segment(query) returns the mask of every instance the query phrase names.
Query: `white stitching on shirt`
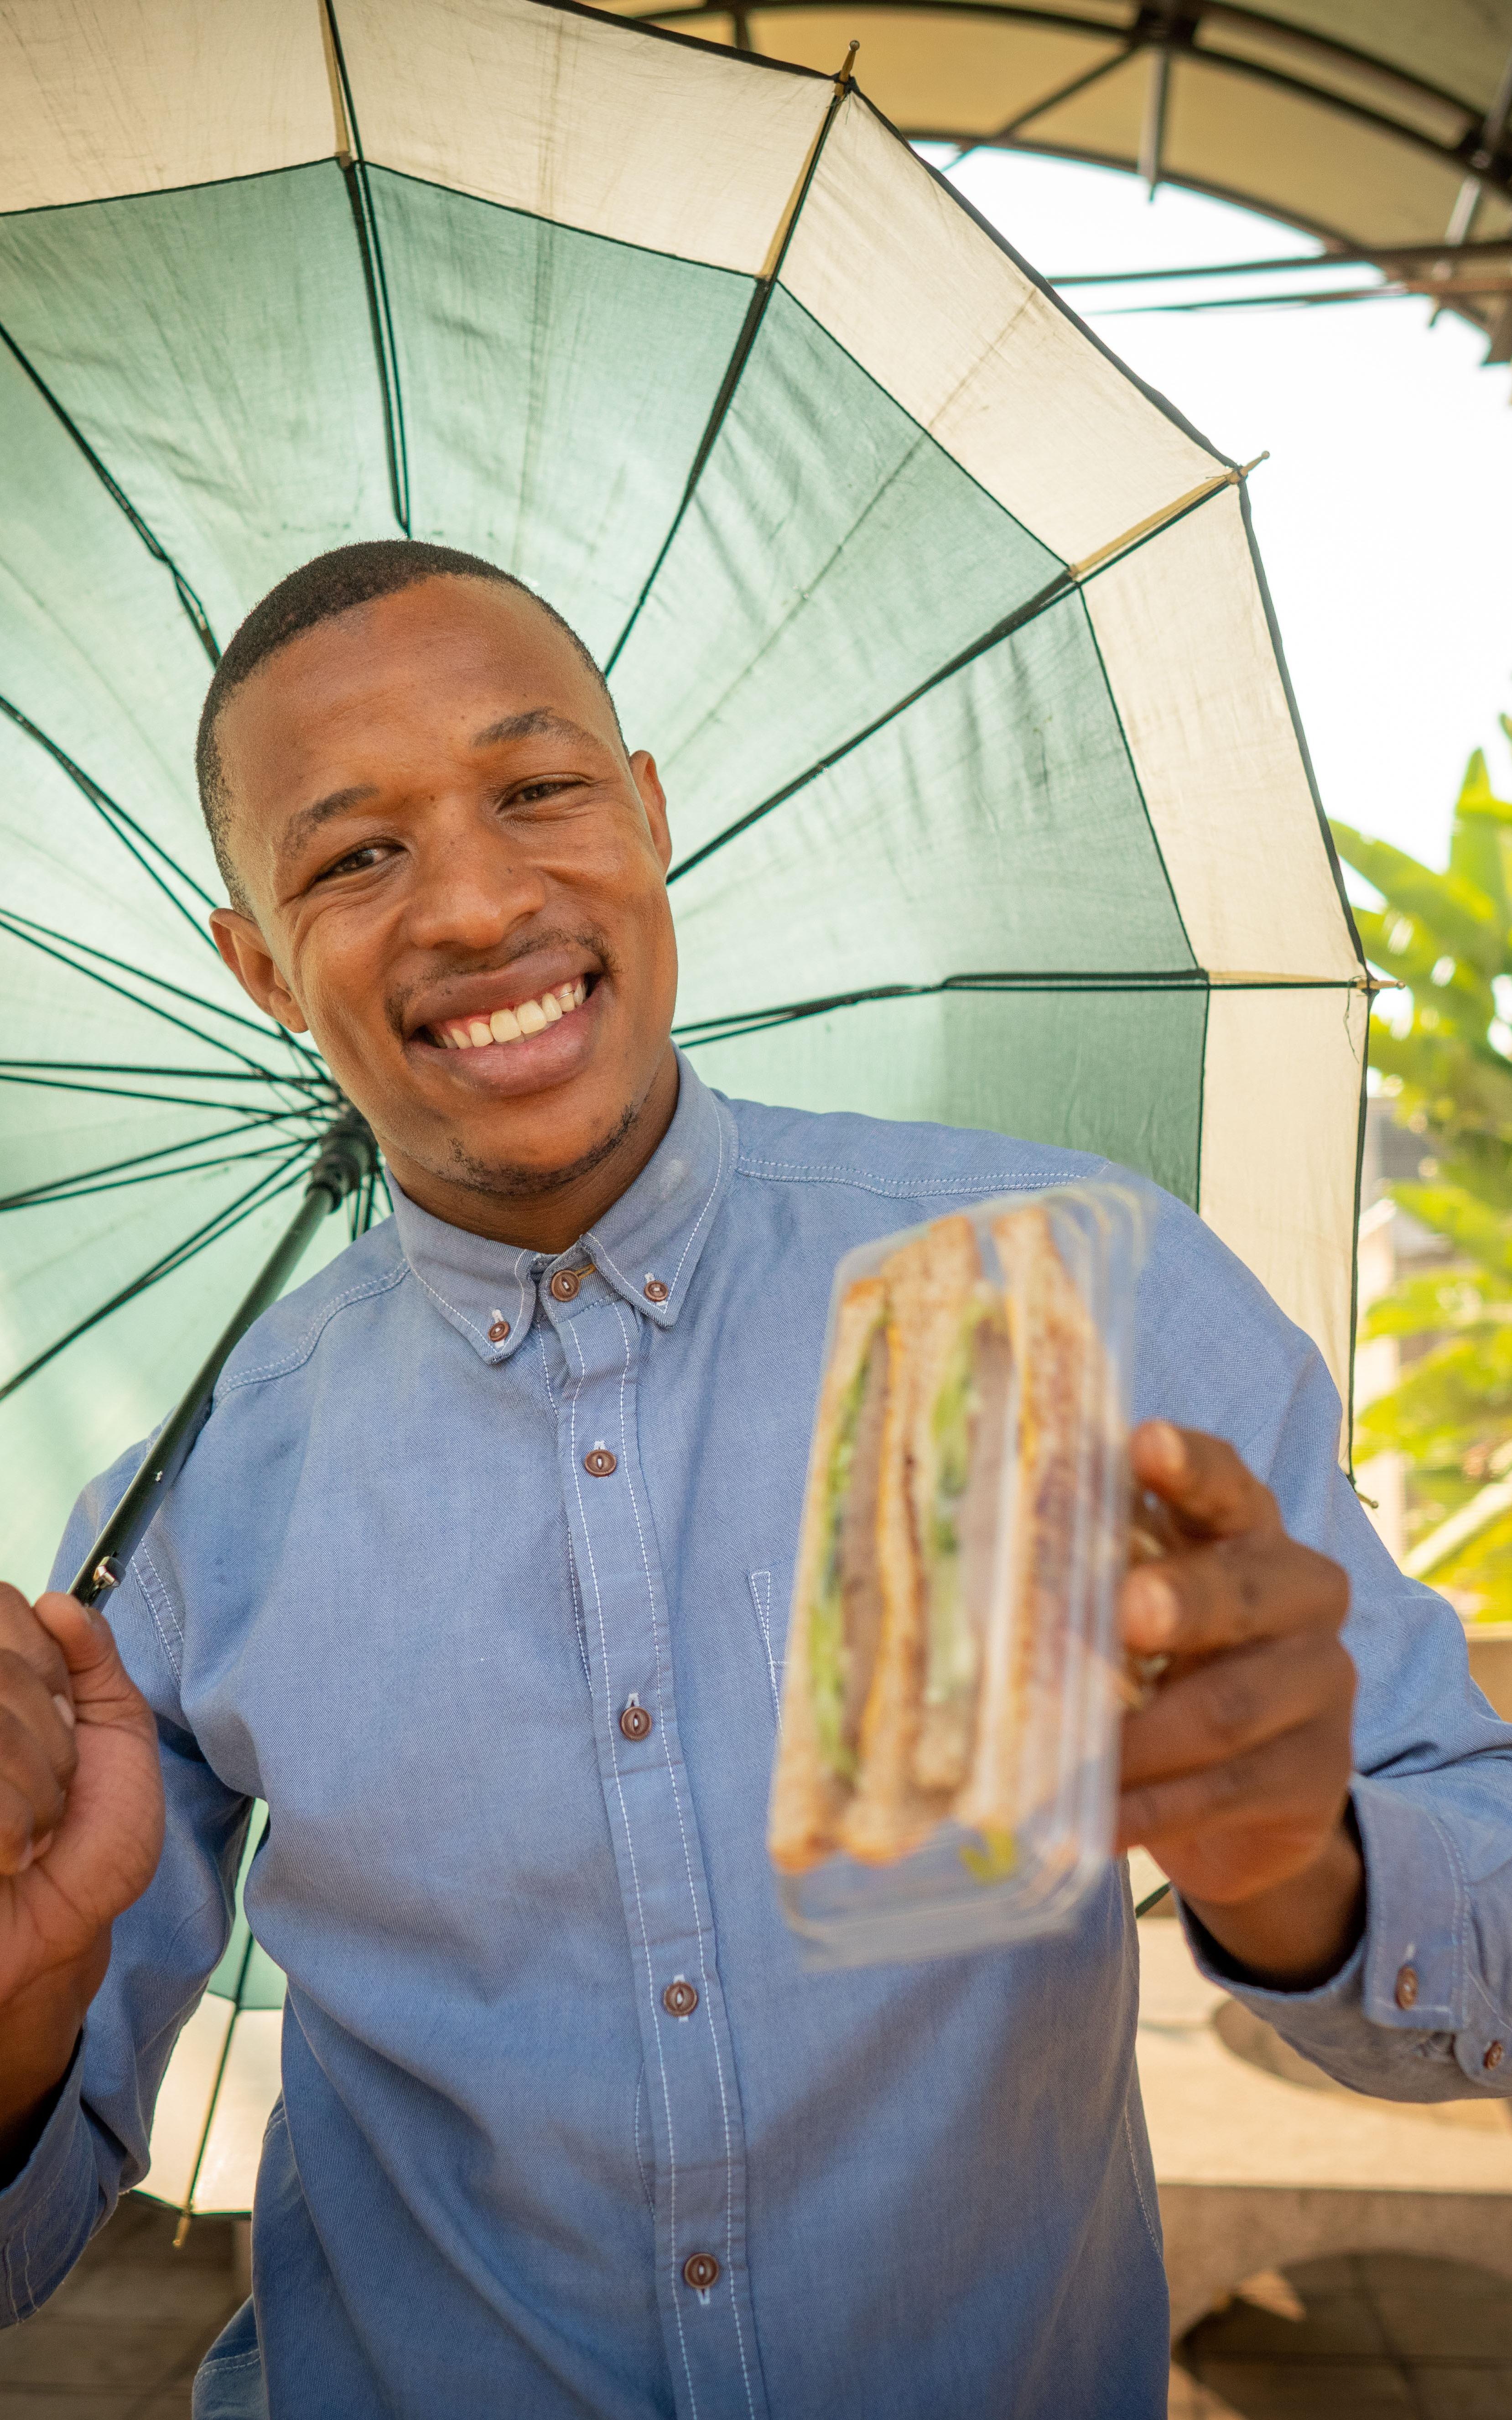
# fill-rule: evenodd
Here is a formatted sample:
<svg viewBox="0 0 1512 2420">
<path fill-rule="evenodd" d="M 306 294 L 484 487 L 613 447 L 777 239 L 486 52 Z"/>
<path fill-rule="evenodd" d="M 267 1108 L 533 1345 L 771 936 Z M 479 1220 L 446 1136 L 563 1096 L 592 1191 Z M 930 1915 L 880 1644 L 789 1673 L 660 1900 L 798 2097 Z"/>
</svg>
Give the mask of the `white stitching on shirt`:
<svg viewBox="0 0 1512 2420">
<path fill-rule="evenodd" d="M 726 2247 L 731 2274 L 731 2300 L 750 2419 L 756 2420 L 735 2281 L 733 2251 L 733 2153 L 729 2109 L 717 2029 L 710 2012 L 709 2036 L 714 2052 L 725 2143 L 727 2226 Z M 709 1986 L 690 1854 L 676 1776 L 671 1754 L 667 1726 L 663 1721 L 659 1732 L 682 1843 L 695 1931 L 699 1946 L 700 1980 L 707 2001 Z M 644 1535 L 627 1455 L 625 1476 L 640 1544 L 655 1644 L 657 1637 L 655 1593 Z M 633 1331 L 625 1326 L 623 1305 L 616 1303 L 612 1307 L 622 1331 L 626 1359 L 622 1373 L 620 1418 L 622 1449 L 627 1445 L 625 1396 L 630 1372 Z M 659 1697 L 662 1689 L 659 1646 L 656 1648 Z"/>
<path fill-rule="evenodd" d="M 1041 1190 L 1048 1185 L 1087 1182 L 1103 1173 L 1111 1164 L 1103 1158 L 1087 1170 L 1007 1173 L 986 1178 L 954 1176 L 887 1179 L 841 1165 L 764 1161 L 742 1155 L 737 1163 L 737 1172 L 764 1181 L 846 1185 L 891 1199 L 949 1197 Z"/>
<path fill-rule="evenodd" d="M 1158 2258 L 1164 2263 L 1164 2252 L 1159 2228 L 1149 2208 L 1134 2140 L 1127 2096 L 1123 2111 L 1123 2129 L 1138 2202 L 1149 2240 Z"/>
<path fill-rule="evenodd" d="M 764 1568 L 748 1572 L 748 1580 L 756 1612 L 768 1668 L 775 1713 L 779 1717 L 779 1687 L 777 1668 L 772 1650 L 770 1627 L 771 1570 Z"/>
<path fill-rule="evenodd" d="M 144 1542 L 137 1549 L 133 1560 L 137 1581 L 162 1646 L 176 1683 L 181 1684 L 182 1676 L 180 1660 L 164 1628 L 158 1602 L 182 1649 L 184 1633 L 174 1607 L 171 1595 Z"/>
<path fill-rule="evenodd" d="M 286 1374 L 307 1358 L 330 1320 L 343 1308 L 358 1300 L 388 1291 L 411 1273 L 410 1264 L 402 1258 L 392 1271 L 350 1287 L 328 1303 L 301 1342 L 279 1358 L 219 1382 L 216 1390 L 219 1396 L 262 1379 Z"/>
<path fill-rule="evenodd" d="M 593 1682 L 586 1643 L 579 1586 L 569 1531 L 567 1542 L 567 1577 L 580 1657 L 592 1701 Z M 539 1325 L 534 1332 L 539 1347 L 543 1375 L 555 1431 L 559 1417 L 556 1402 L 551 1384 L 543 1326 Z"/>
<path fill-rule="evenodd" d="M 614 1741 L 609 1653 L 601 1597 L 582 1495 L 577 1449 L 576 1401 L 586 1377 L 586 1359 L 569 1326 L 558 1332 L 577 1350 L 581 1374 L 568 1396 L 569 1432 L 575 1487 L 587 1551 L 605 1663 L 606 1723 L 641 1931 L 653 2022 L 663 2089 L 669 2149 L 669 2225 L 672 2252 L 672 2303 L 685 2365 L 693 2420 L 697 2420 L 697 2404 L 681 2309 L 676 2290 L 675 2153 L 671 2099 L 659 2026 L 656 2017 L 655 1977 L 634 1846 Z"/>
<path fill-rule="evenodd" d="M 485 1331 L 458 1306 L 453 1303 L 426 1280 L 412 1263 L 408 1263 L 410 1271 L 426 1293 L 447 1312 L 462 1322 L 471 1333 L 486 1344 L 489 1342 Z"/>
<path fill-rule="evenodd" d="M 717 1129 L 718 1137 L 718 1148 L 716 1171 L 709 1192 L 685 1245 L 672 1277 L 670 1291 L 674 1291 L 684 1264 L 717 1194 L 722 1171 L 723 1147 L 723 1123 L 717 1117 Z"/>
</svg>

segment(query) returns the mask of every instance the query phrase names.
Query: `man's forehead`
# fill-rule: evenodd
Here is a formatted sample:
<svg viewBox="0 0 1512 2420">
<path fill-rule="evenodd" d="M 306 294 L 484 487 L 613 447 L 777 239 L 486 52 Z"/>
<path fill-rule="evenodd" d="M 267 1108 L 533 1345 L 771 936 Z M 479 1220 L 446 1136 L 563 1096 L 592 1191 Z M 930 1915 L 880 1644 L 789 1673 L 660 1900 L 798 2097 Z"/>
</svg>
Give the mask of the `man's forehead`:
<svg viewBox="0 0 1512 2420">
<path fill-rule="evenodd" d="M 223 716 L 223 745 L 244 777 L 258 757 L 314 759 L 352 739 L 378 740 L 445 721 L 465 726 L 464 744 L 476 748 L 542 735 L 612 745 L 598 684 L 569 633 L 529 593 L 474 579 L 444 575 L 347 610 L 301 632 L 265 659 L 227 701 Z"/>
</svg>

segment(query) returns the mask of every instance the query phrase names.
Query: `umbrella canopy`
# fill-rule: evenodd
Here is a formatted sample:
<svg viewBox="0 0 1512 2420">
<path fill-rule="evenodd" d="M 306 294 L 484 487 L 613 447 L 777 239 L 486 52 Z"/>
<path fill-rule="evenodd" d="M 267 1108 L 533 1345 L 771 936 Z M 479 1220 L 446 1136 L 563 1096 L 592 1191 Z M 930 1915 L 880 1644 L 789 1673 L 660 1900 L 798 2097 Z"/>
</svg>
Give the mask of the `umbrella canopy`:
<svg viewBox="0 0 1512 2420">
<path fill-rule="evenodd" d="M 683 1039 L 719 1087 L 775 1099 L 975 1125 L 1113 1154 L 1193 1202 L 1256 1270 L 1347 1382 L 1365 976 L 1299 737 L 1235 467 L 1129 374 L 912 152 L 853 84 L 535 0 L 14 1 L 0 19 L 0 973 L 7 1033 L 0 1080 L 0 1450 L 10 1569 L 37 1580 L 78 1482 L 163 1414 L 288 1212 L 332 1101 L 319 1058 L 250 1012 L 201 930 L 217 882 L 192 786 L 192 732 L 216 647 L 270 583 L 320 548 L 400 530 L 483 552 L 540 587 L 607 666 L 630 740 L 656 750 L 672 804 Z"/>
<path fill-rule="evenodd" d="M 1512 7 L 1507 0 L 1266 0 L 1258 7 L 1207 0 L 882 0 L 839 10 L 830 0 L 775 0 L 742 10 L 713 0 L 653 11 L 637 0 L 610 0 L 627 13 L 784 59 L 825 67 L 843 39 L 860 38 L 872 98 L 908 135 L 973 147 L 984 144 L 1035 150 L 1137 171 L 1263 210 L 1379 261 L 1485 328 L 1490 361 L 1512 360 Z M 1446 257 L 1443 239 L 1500 248 Z M 1393 256 L 1400 246 L 1426 248 L 1406 261 Z"/>
<path fill-rule="evenodd" d="M 151 2136 L 149 2167 L 137 2190 L 179 2211 L 184 2224 L 196 2215 L 243 2215 L 251 2211 L 263 2133 L 279 2087 L 284 1976 L 251 1933 L 241 1902 L 245 1878 L 266 1829 L 267 1810 L 259 1804 L 254 1811 L 239 1876 L 232 1935 L 202 1999 L 178 2037 L 160 2092 Z"/>
</svg>

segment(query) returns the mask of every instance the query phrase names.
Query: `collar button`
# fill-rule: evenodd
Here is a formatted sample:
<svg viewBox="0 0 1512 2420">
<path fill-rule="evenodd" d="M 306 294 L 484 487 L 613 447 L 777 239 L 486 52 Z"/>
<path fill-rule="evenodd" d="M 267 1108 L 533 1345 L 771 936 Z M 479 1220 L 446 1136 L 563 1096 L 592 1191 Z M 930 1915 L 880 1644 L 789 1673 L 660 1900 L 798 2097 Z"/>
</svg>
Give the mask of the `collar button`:
<svg viewBox="0 0 1512 2420">
<path fill-rule="evenodd" d="M 670 1290 L 666 1282 L 654 1276 L 650 1276 L 646 1280 L 643 1290 L 645 1298 L 656 1305 L 665 1303 L 669 1296 Z"/>
<path fill-rule="evenodd" d="M 510 1323 L 497 1316 L 491 1323 L 486 1332 L 490 1343 L 499 1344 L 506 1341 L 511 1331 Z"/>
<path fill-rule="evenodd" d="M 555 1272 L 549 1281 L 549 1290 L 553 1297 L 560 1302 L 572 1301 L 579 1292 L 585 1271 L 581 1269 L 564 1269 Z"/>
</svg>

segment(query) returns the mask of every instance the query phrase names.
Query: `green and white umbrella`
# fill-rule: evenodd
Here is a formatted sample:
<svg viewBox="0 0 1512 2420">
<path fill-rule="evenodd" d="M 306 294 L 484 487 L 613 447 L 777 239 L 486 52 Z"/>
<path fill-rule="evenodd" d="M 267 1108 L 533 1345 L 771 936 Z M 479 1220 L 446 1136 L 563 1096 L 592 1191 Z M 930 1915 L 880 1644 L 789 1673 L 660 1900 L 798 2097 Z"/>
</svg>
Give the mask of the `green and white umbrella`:
<svg viewBox="0 0 1512 2420">
<path fill-rule="evenodd" d="M 13 0 L 0 17 L 0 1449 L 8 1570 L 38 1582 L 78 1483 L 163 1415 L 286 1220 L 333 1098 L 319 1058 L 253 1014 L 203 935 L 217 882 L 193 791 L 192 733 L 216 646 L 274 580 L 324 547 L 400 531 L 476 551 L 541 589 L 607 666 L 630 740 L 655 749 L 672 805 L 683 1037 L 706 1078 L 733 1094 L 990 1127 L 1114 1154 L 1197 1206 L 1347 1376 L 1366 983 L 1299 735 L 1235 467 L 1132 377 L 883 121 L 856 84 L 536 0 Z"/>
<path fill-rule="evenodd" d="M 241 1886 L 266 1828 L 266 1809 L 259 1806 L 251 1823 L 238 1884 L 235 1921 L 230 1940 L 200 2003 L 179 2035 L 159 2096 L 150 2147 L 150 2165 L 138 2190 L 180 2211 L 179 2242 L 192 2218 L 204 2215 L 240 2216 L 251 2211 L 263 2130 L 279 2088 L 284 1977 L 251 1933 L 241 1902 Z"/>
</svg>

